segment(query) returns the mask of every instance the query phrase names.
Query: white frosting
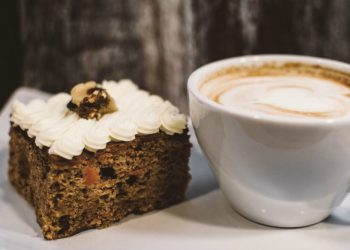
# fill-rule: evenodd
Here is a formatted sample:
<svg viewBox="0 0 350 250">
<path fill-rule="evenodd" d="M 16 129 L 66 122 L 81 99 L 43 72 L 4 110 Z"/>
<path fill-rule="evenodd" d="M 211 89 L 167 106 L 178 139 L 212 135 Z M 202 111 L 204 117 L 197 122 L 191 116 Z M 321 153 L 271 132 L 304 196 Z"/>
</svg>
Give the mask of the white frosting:
<svg viewBox="0 0 350 250">
<path fill-rule="evenodd" d="M 59 139 L 55 140 L 49 149 L 49 153 L 52 154 L 59 155 L 67 159 L 72 159 L 73 156 L 81 154 L 81 153 L 85 147 L 84 140 L 84 134 L 86 134 L 94 124 L 94 121 L 82 119 L 78 119 L 73 126 L 70 127 Z"/>
<path fill-rule="evenodd" d="M 135 84 L 129 80 L 122 80 L 117 83 L 113 81 L 103 81 L 102 86 L 114 100 L 118 109 L 116 112 L 104 115 L 100 120 L 88 120 L 81 118 L 76 114 L 68 110 L 67 105 L 71 99 L 70 95 L 63 93 L 56 94 L 46 102 L 38 99 L 32 101 L 26 105 L 16 100 L 12 106 L 11 121 L 23 130 L 26 130 L 29 137 L 35 137 L 35 144 L 39 147 L 45 146 L 49 148 L 49 154 L 58 155 L 66 159 L 70 159 L 81 154 L 84 149 L 94 152 L 105 148 L 108 142 L 112 141 L 130 141 L 134 140 L 137 134 L 152 134 L 157 133 L 161 130 L 170 135 L 177 133 L 182 133 L 186 126 L 186 116 L 179 113 L 179 110 L 169 102 L 164 100 L 158 96 L 152 95 L 145 91 L 139 90 Z"/>
<path fill-rule="evenodd" d="M 160 117 L 161 123 L 161 129 L 166 133 L 171 135 L 175 133 L 181 133 L 182 130 L 185 129 L 186 125 L 186 119 L 185 115 L 179 113 L 178 109 L 176 107 L 172 106 L 170 102 L 166 101 L 165 104 L 165 111 L 161 113 Z"/>
<path fill-rule="evenodd" d="M 117 113 L 113 121 L 109 127 L 109 129 L 110 135 L 113 140 L 127 141 L 131 141 L 135 139 L 135 136 L 137 133 L 138 128 L 136 124 L 128 115 L 120 113 Z"/>
</svg>

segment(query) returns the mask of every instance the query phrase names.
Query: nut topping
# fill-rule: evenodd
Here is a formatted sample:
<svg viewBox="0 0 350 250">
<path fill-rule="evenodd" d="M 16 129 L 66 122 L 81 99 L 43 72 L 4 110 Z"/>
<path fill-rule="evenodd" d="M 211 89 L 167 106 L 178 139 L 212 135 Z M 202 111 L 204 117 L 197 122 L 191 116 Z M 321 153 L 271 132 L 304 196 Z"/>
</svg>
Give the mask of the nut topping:
<svg viewBox="0 0 350 250">
<path fill-rule="evenodd" d="M 100 119 L 104 114 L 109 113 L 115 112 L 117 109 L 114 101 L 109 95 L 106 90 L 98 86 L 95 82 L 91 81 L 86 83 L 82 83 L 75 86 L 71 91 L 72 100 L 67 106 L 69 109 L 75 112 L 81 117 L 87 119 Z"/>
<path fill-rule="evenodd" d="M 78 106 L 88 94 L 88 90 L 94 88 L 96 88 L 97 84 L 93 81 L 89 81 L 89 82 L 77 84 L 77 85 L 73 87 L 71 91 L 72 103 Z"/>
</svg>

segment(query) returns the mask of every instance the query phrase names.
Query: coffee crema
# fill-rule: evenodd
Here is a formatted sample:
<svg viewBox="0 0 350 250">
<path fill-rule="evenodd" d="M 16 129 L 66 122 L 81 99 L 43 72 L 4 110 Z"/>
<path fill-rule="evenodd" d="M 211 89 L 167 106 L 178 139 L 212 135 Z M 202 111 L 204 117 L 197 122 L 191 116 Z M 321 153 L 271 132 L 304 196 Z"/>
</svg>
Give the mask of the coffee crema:
<svg viewBox="0 0 350 250">
<path fill-rule="evenodd" d="M 271 63 L 258 66 L 236 67 L 226 68 L 209 75 L 199 86 L 199 91 L 210 99 L 220 104 L 233 110 L 241 110 L 254 116 L 264 115 L 280 116 L 297 118 L 318 119 L 329 119 L 347 116 L 350 116 L 350 74 L 314 65 L 309 65 L 297 63 L 276 64 Z"/>
</svg>

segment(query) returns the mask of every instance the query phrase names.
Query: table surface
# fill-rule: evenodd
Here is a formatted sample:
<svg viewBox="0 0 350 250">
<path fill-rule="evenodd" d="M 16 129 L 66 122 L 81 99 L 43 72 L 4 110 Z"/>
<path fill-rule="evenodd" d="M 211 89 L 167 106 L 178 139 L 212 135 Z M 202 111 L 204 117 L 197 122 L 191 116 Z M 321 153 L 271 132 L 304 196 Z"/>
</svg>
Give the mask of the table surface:
<svg viewBox="0 0 350 250">
<path fill-rule="evenodd" d="M 121 222 L 102 230 L 88 230 L 72 237 L 53 241 L 47 241 L 43 239 L 32 208 L 15 191 L 7 180 L 8 138 L 10 104 L 15 98 L 26 102 L 34 97 L 47 98 L 48 94 L 27 88 L 21 88 L 16 91 L 2 111 L 0 118 L 0 222 L 0 249 L 82 249 L 86 250 L 93 249 L 153 249 L 270 249 L 333 249 L 350 249 L 350 196 L 323 222 L 313 226 L 296 229 L 281 229 L 268 227 L 250 222 L 236 213 L 226 201 L 221 191 L 217 188 L 217 184 L 211 172 L 207 161 L 200 150 L 192 130 L 191 135 L 193 146 L 190 163 L 192 178 L 187 194 L 187 200 L 179 204 L 163 210 L 149 213 L 141 216 L 130 216 Z"/>
</svg>

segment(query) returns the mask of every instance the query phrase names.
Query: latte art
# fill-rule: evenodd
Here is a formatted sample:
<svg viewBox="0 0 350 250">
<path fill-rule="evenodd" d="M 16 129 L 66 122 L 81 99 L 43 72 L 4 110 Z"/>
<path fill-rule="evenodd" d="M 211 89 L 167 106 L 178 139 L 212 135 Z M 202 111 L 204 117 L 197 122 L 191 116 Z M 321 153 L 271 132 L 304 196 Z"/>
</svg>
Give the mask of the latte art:
<svg viewBox="0 0 350 250">
<path fill-rule="evenodd" d="M 291 74 L 289 71 L 284 73 L 282 69 L 278 74 L 275 70 L 270 76 L 266 71 L 263 75 L 255 74 L 236 74 L 230 73 L 218 75 L 203 83 L 199 89 L 201 93 L 205 95 L 210 99 L 233 110 L 241 110 L 249 113 L 253 115 L 261 115 L 286 116 L 296 118 L 306 118 L 327 119 L 348 116 L 350 112 L 350 88 L 344 84 L 338 82 L 331 78 L 317 77 L 307 74 Z"/>
</svg>

